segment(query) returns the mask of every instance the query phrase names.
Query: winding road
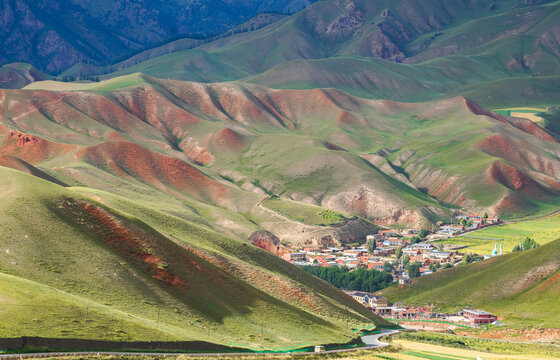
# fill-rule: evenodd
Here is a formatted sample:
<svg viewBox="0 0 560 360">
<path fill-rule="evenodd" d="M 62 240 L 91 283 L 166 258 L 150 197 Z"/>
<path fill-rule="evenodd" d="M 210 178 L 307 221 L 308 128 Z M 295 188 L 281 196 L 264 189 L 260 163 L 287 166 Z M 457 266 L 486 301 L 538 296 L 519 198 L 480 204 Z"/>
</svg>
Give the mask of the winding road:
<svg viewBox="0 0 560 360">
<path fill-rule="evenodd" d="M 363 336 L 361 339 L 367 347 L 385 347 L 390 345 L 390 344 L 383 342 L 382 342 L 378 340 L 382 337 L 389 336 L 399 333 L 399 331 L 397 330 L 384 330 L 380 332 L 382 333 Z"/>
<path fill-rule="evenodd" d="M 0 360 L 24 359 L 39 358 L 66 357 L 97 356 L 138 356 L 167 357 L 183 356 L 192 357 L 215 357 L 238 356 L 252 356 L 271 355 L 271 352 L 237 353 L 187 353 L 137 352 L 114 352 L 60 352 L 38 353 L 8 354 L 0 354 Z M 350 349 L 344 349 L 323 351 L 322 353 L 332 353 L 351 352 L 361 350 L 365 348 L 386 347 L 390 344 L 379 341 L 380 337 L 390 336 L 400 332 L 396 330 L 384 330 L 377 334 L 367 335 L 361 338 L 366 347 L 358 347 Z M 290 354 L 294 356 L 316 354 L 313 352 L 299 352 Z"/>
</svg>

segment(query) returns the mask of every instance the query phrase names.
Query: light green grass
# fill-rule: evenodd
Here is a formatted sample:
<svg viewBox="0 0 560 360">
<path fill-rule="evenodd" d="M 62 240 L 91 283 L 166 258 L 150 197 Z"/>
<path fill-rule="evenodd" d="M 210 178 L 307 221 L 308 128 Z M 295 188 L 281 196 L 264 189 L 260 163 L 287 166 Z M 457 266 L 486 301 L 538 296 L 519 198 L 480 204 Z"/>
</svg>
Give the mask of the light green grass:
<svg viewBox="0 0 560 360">
<path fill-rule="evenodd" d="M 496 242 L 503 245 L 503 249 L 504 253 L 510 253 L 514 247 L 527 237 L 534 239 L 538 243 L 543 245 L 560 238 L 560 215 L 556 215 L 545 219 L 522 221 L 488 228 L 476 231 L 450 239 L 446 239 L 437 241 L 439 243 L 458 245 L 467 245 L 466 249 L 461 251 L 470 251 L 482 254 L 490 254 L 494 248 Z"/>
<path fill-rule="evenodd" d="M 404 354 L 409 354 L 419 358 L 439 360 L 440 358 L 447 359 L 476 359 L 476 357 L 457 355 L 457 349 L 463 349 L 469 353 L 464 355 L 473 355 L 479 352 L 483 353 L 478 355 L 484 359 L 486 354 L 489 358 L 501 358 L 504 354 L 513 355 L 512 358 L 522 359 L 520 357 L 526 355 L 528 360 L 531 356 L 549 358 L 556 358 L 559 353 L 558 348 L 553 345 L 543 344 L 523 343 L 519 343 L 504 341 L 498 341 L 490 339 L 470 338 L 449 334 L 425 332 L 407 332 L 396 335 L 394 339 L 405 340 L 402 344 L 405 349 L 408 341 L 414 342 L 414 350 L 405 351 Z M 419 350 L 419 343 L 438 345 L 433 349 L 445 350 L 445 347 L 452 348 L 449 355 L 438 351 L 423 350 Z M 502 353 L 502 356 L 494 356 Z"/>
<path fill-rule="evenodd" d="M 272 198 L 265 201 L 262 205 L 289 218 L 309 225 L 318 225 L 323 226 L 340 224 L 346 219 L 342 214 L 316 206 L 309 205 L 293 201 L 276 198 Z"/>
</svg>

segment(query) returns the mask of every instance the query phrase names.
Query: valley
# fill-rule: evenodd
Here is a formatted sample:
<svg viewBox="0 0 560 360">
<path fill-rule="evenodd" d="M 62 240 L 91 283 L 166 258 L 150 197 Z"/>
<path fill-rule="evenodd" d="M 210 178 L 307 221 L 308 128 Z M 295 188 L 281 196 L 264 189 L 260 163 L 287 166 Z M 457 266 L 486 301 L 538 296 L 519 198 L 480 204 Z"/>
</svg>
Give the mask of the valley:
<svg viewBox="0 0 560 360">
<path fill-rule="evenodd" d="M 116 356 L 103 350 L 155 351 L 140 358 L 160 358 L 159 351 L 176 351 L 197 357 L 219 355 L 291 358 L 291 351 L 305 357 L 367 359 L 559 359 L 560 149 L 560 0 L 369 0 L 117 1 L 57 0 L 42 2 L 0 0 L 0 240 L 0 358 L 9 352 L 95 350 L 105 353 L 77 355 L 99 359 Z M 363 347 L 367 335 L 389 342 L 381 347 Z"/>
</svg>

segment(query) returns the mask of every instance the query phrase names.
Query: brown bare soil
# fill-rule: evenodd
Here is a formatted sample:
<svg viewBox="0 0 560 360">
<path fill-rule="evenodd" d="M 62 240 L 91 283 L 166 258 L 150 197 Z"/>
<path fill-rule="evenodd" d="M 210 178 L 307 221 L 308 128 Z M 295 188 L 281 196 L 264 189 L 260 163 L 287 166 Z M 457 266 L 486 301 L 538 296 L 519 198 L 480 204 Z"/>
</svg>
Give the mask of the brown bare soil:
<svg viewBox="0 0 560 360">
<path fill-rule="evenodd" d="M 154 88 L 147 86 L 140 86 L 124 91 L 120 91 L 113 94 L 113 98 L 129 112 L 139 119 L 141 119 L 162 133 L 169 139 L 185 137 L 189 130 L 192 126 L 201 122 L 201 119 L 175 104 L 172 103 Z"/>
<path fill-rule="evenodd" d="M 149 243 L 138 234 L 134 232 L 128 227 L 124 225 L 101 208 L 92 204 L 82 203 L 78 206 L 89 215 L 91 222 L 88 226 L 92 228 L 93 233 L 112 249 L 127 259 L 134 261 L 140 261 L 147 265 L 144 267 L 151 277 L 160 281 L 167 285 L 184 291 L 188 289 L 189 285 L 187 281 L 180 278 L 175 274 L 170 273 L 167 269 L 168 265 L 165 261 L 153 253 Z"/>
<path fill-rule="evenodd" d="M 233 130 L 229 128 L 224 128 L 216 133 L 212 137 L 212 143 L 213 147 L 221 151 L 238 151 L 242 150 L 245 146 L 245 142 L 242 136 Z"/>
<path fill-rule="evenodd" d="M 134 143 L 126 142 L 106 143 L 86 148 L 79 152 L 79 157 L 93 165 L 108 169 L 123 177 L 131 177 L 164 190 L 176 189 L 195 196 L 199 199 L 220 202 L 226 197 L 229 189 L 205 175 L 189 164 L 176 158 L 165 156 L 148 150 Z"/>
<path fill-rule="evenodd" d="M 500 161 L 495 161 L 489 166 L 487 174 L 490 182 L 496 182 L 501 184 L 512 190 L 534 199 L 547 199 L 552 194 L 539 183 L 523 172 L 512 166 L 506 164 Z"/>
<path fill-rule="evenodd" d="M 513 125 L 517 128 L 525 132 L 547 141 L 557 143 L 558 141 L 545 130 L 536 124 L 532 121 L 528 119 L 514 118 L 509 118 L 509 123 Z"/>
<path fill-rule="evenodd" d="M 506 193 L 493 207 L 493 212 L 498 215 L 509 213 L 521 212 L 525 208 L 528 206 L 527 201 L 521 197 L 514 193 Z"/>
<path fill-rule="evenodd" d="M 77 146 L 52 142 L 37 136 L 16 131 L 11 131 L 6 141 L 0 147 L 0 155 L 17 157 L 31 164 L 37 164 L 49 159 L 66 154 L 77 148 Z"/>
<path fill-rule="evenodd" d="M 290 252 L 291 250 L 280 244 L 280 239 L 273 234 L 265 231 L 256 231 L 249 237 L 248 241 L 254 245 L 271 253 L 278 256 L 281 256 Z"/>
<path fill-rule="evenodd" d="M 499 121 L 507 124 L 509 122 L 501 115 L 493 112 L 482 107 L 468 99 L 464 99 L 466 105 L 470 111 L 476 115 L 484 115 L 490 117 Z"/>
</svg>

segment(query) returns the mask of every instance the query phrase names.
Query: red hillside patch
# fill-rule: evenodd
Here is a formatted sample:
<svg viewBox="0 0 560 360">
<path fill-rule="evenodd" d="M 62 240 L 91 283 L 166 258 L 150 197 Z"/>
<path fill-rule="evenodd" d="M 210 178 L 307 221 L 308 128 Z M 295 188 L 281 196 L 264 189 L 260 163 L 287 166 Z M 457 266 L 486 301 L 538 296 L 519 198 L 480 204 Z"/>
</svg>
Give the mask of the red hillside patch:
<svg viewBox="0 0 560 360">
<path fill-rule="evenodd" d="M 227 188 L 202 173 L 187 163 L 179 159 L 159 154 L 146 149 L 136 144 L 128 142 L 120 142 L 116 143 L 106 143 L 86 148 L 80 152 L 79 156 L 93 165 L 106 168 L 122 176 L 129 176 L 167 191 L 169 187 L 191 194 L 200 199 L 220 202 L 227 194 Z"/>
<path fill-rule="evenodd" d="M 11 131 L 4 144 L 0 148 L 0 155 L 9 156 L 14 156 L 32 164 L 37 164 L 49 159 L 68 153 L 75 149 L 77 146 L 52 142 L 36 136 L 35 135 L 27 134 L 17 131 Z"/>
<path fill-rule="evenodd" d="M 215 148 L 219 150 L 228 150 L 239 151 L 244 148 L 245 144 L 243 137 L 233 130 L 229 128 L 225 128 L 215 133 L 212 139 L 212 143 Z"/>
</svg>

